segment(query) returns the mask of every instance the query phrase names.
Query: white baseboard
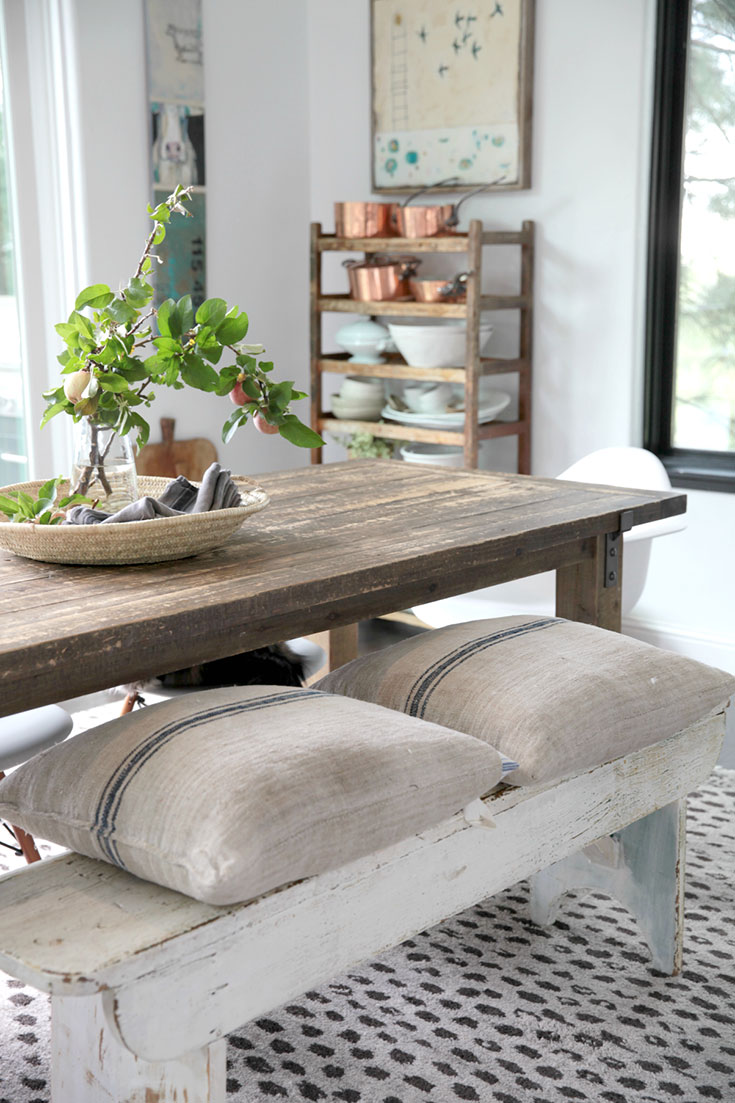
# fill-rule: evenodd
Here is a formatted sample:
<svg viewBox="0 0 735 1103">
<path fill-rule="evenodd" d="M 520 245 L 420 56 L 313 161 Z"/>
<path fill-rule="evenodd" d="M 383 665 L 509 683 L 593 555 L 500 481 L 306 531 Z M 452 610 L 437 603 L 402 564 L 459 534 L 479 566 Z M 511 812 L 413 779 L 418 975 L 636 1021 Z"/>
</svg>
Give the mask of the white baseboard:
<svg viewBox="0 0 735 1103">
<path fill-rule="evenodd" d="M 692 632 L 688 627 L 652 621 L 646 618 L 632 615 L 623 619 L 622 628 L 624 633 L 645 642 L 719 668 L 735 675 L 735 638 L 728 638 Z M 720 765 L 735 769 L 735 706 L 732 702 L 727 714 L 725 739 L 719 761 Z"/>
</svg>

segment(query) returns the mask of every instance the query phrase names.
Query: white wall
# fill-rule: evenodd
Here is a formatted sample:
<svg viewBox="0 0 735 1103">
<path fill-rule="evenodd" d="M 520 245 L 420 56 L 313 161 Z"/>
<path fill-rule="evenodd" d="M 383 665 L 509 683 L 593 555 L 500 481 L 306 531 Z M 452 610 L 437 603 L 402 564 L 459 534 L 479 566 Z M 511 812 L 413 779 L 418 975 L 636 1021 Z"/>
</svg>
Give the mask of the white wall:
<svg viewBox="0 0 735 1103">
<path fill-rule="evenodd" d="M 249 339 L 263 342 L 280 379 L 292 379 L 308 391 L 308 126 L 306 12 L 301 0 L 279 0 L 279 4 L 233 4 L 226 0 L 205 0 L 203 6 L 205 54 L 205 130 L 207 173 L 207 291 L 247 310 L 251 324 Z M 86 279 L 116 285 L 132 273 L 147 233 L 146 204 L 150 201 L 143 0 L 119 4 L 109 0 L 77 0 L 70 6 L 77 30 L 82 151 L 88 231 Z M 153 441 L 159 439 L 158 417 L 175 416 L 178 439 L 202 436 L 216 442 L 221 461 L 243 475 L 308 463 L 308 452 L 293 447 L 278 437 L 260 435 L 249 425 L 226 446 L 221 443 L 220 428 L 232 410 L 229 400 L 186 390 L 177 392 L 161 390 L 150 415 Z M 308 421 L 308 402 L 294 408 Z"/>
</svg>

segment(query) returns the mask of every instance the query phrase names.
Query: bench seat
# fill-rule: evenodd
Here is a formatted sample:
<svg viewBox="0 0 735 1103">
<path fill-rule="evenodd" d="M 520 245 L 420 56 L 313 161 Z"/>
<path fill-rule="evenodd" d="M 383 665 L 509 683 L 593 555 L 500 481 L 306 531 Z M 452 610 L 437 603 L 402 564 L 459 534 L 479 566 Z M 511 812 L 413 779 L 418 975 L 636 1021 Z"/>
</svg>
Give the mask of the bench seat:
<svg viewBox="0 0 735 1103">
<path fill-rule="evenodd" d="M 706 778 L 716 763 L 725 730 L 722 710 L 665 740 L 554 783 L 517 787 L 501 786 L 457 815 L 409 839 L 334 870 L 284 887 L 245 904 L 213 906 L 136 878 L 110 864 L 67 853 L 3 877 L 0 898 L 0 968 L 52 996 L 52 1100 L 96 1103 L 101 1098 L 125 1100 L 151 1097 L 162 1103 L 185 1097 L 213 1103 L 225 1100 L 224 1040 L 227 1033 L 351 967 L 531 875 L 542 873 L 532 895 L 535 918 L 550 919 L 557 898 L 568 888 L 584 884 L 616 892 L 638 915 L 660 969 L 673 973 L 680 967 L 683 905 L 683 797 Z M 635 846 L 624 846 L 629 824 L 636 832 Z"/>
</svg>

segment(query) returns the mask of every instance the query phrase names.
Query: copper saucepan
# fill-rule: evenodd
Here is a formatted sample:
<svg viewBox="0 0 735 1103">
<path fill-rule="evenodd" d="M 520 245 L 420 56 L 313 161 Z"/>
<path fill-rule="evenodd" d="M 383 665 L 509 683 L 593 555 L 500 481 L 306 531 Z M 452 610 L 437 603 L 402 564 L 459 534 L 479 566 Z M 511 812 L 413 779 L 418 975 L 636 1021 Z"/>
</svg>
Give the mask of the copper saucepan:
<svg viewBox="0 0 735 1103">
<path fill-rule="evenodd" d="M 504 177 L 499 178 L 486 185 L 474 189 L 462 197 L 457 203 L 409 206 L 407 205 L 419 195 L 439 187 L 457 183 L 457 178 L 453 177 L 427 188 L 423 188 L 409 196 L 402 204 L 395 206 L 393 212 L 395 229 L 399 236 L 407 238 L 430 237 L 455 233 L 459 220 L 459 207 L 469 198 L 494 186 L 502 181 Z"/>
<path fill-rule="evenodd" d="M 466 285 L 469 273 L 462 273 L 451 279 L 438 279 L 426 277 L 419 278 L 417 277 L 409 278 L 409 289 L 415 301 L 434 302 L 447 302 L 454 303 L 466 300 Z"/>
<path fill-rule="evenodd" d="M 351 298 L 361 301 L 384 301 L 410 298 L 409 278 L 414 275 L 420 263 L 418 258 L 410 256 L 385 256 L 377 254 L 364 261 L 354 260 L 343 260 L 343 265 L 348 271 Z"/>
<path fill-rule="evenodd" d="M 334 202 L 335 220 L 336 237 L 382 237 L 395 236 L 393 225 L 393 203 L 352 201 L 348 202 Z"/>
</svg>

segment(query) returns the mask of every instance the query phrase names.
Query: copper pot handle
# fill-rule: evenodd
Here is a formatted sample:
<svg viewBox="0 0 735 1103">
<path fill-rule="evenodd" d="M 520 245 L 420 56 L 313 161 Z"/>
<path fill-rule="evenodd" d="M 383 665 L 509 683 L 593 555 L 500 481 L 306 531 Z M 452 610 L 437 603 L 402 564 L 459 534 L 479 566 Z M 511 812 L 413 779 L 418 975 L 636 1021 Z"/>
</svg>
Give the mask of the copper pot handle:
<svg viewBox="0 0 735 1103">
<path fill-rule="evenodd" d="M 439 187 L 459 183 L 459 178 L 455 176 L 438 182 L 433 185 L 425 186 L 410 195 L 398 205 L 405 207 L 418 196 L 431 191 Z"/>
<path fill-rule="evenodd" d="M 459 208 L 466 200 L 500 183 L 506 178 L 504 174 L 489 183 L 474 189 L 462 197 L 453 207 L 452 212 L 446 221 L 446 226 L 453 227 L 457 225 L 459 221 Z"/>
<path fill-rule="evenodd" d="M 473 273 L 469 272 L 460 273 L 452 280 L 450 280 L 439 289 L 439 294 L 443 297 L 449 297 L 458 294 L 461 290 L 465 288 L 468 278 Z"/>
</svg>

